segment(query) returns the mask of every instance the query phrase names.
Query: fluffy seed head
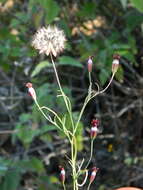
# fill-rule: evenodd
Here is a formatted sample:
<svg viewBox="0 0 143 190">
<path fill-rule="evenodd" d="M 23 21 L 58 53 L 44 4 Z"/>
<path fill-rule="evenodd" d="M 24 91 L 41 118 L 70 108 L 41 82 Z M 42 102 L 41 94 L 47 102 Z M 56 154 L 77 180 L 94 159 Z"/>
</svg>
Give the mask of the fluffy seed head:
<svg viewBox="0 0 143 190">
<path fill-rule="evenodd" d="M 35 49 L 39 50 L 39 53 L 42 54 L 46 54 L 48 56 L 50 53 L 53 54 L 56 58 L 57 54 L 58 54 L 64 50 L 65 46 L 66 39 L 63 31 L 58 29 L 57 27 L 53 26 L 54 27 L 49 26 L 47 27 L 43 27 L 38 30 L 34 36 L 32 41 L 32 45 Z"/>
</svg>

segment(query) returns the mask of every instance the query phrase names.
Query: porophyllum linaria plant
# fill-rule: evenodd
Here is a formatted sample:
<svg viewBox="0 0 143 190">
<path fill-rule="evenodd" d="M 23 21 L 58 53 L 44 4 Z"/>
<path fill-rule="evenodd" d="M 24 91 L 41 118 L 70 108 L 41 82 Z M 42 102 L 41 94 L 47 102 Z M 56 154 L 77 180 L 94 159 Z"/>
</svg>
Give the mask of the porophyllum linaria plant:
<svg viewBox="0 0 143 190">
<path fill-rule="evenodd" d="M 78 119 L 75 120 L 74 115 L 72 111 L 72 105 L 70 99 L 66 95 L 63 90 L 59 79 L 55 64 L 53 57 L 55 57 L 64 50 L 65 46 L 66 39 L 63 31 L 58 29 L 56 26 L 49 26 L 47 27 L 43 27 L 39 29 L 33 37 L 32 46 L 39 51 L 40 54 L 45 54 L 50 57 L 52 62 L 54 71 L 57 81 L 59 89 L 58 97 L 62 97 L 64 101 L 67 112 L 64 116 L 61 117 L 61 114 L 48 107 L 39 105 L 35 90 L 30 82 L 26 84 L 29 93 L 32 97 L 39 110 L 48 121 L 55 126 L 64 133 L 69 142 L 71 149 L 71 156 L 68 156 L 68 160 L 71 167 L 71 172 L 73 184 L 73 190 L 77 190 L 81 187 L 87 182 L 88 172 L 88 167 L 92 159 L 93 153 L 93 142 L 96 138 L 96 137 L 100 130 L 98 129 L 99 123 L 98 119 L 93 119 L 91 123 L 90 138 L 90 155 L 89 159 L 84 157 L 80 164 L 77 160 L 78 154 L 76 133 L 82 118 L 85 108 L 89 101 L 98 95 L 105 92 L 110 85 L 118 68 L 119 64 L 120 57 L 117 53 L 113 56 L 112 69 L 111 67 L 112 75 L 107 86 L 102 90 L 100 90 L 97 84 L 98 89 L 97 91 L 93 90 L 93 86 L 92 82 L 91 73 L 93 69 L 93 60 L 91 55 L 87 61 L 88 69 L 87 69 L 89 76 L 89 86 L 85 100 L 81 109 L 78 116 Z M 89 190 L 99 168 L 93 167 L 90 175 L 87 189 Z M 61 180 L 64 190 L 67 188 L 65 184 L 66 180 L 65 171 L 64 167 L 61 166 L 60 170 L 60 174 Z M 70 129 L 66 125 L 67 113 L 68 115 L 72 126 Z M 85 174 L 85 178 L 80 185 L 78 181 L 81 174 Z"/>
</svg>

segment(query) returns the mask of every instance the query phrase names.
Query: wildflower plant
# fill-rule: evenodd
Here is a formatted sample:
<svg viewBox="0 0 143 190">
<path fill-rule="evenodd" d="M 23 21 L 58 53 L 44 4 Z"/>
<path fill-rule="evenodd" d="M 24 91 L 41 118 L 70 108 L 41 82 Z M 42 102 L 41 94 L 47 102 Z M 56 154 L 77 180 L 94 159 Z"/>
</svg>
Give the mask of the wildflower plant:
<svg viewBox="0 0 143 190">
<path fill-rule="evenodd" d="M 39 51 L 40 54 L 45 54 L 50 57 L 58 85 L 59 90 L 58 91 L 59 93 L 57 97 L 62 97 L 66 108 L 69 115 L 71 124 L 72 124 L 72 128 L 70 130 L 66 124 L 66 116 L 61 118 L 59 113 L 48 107 L 39 105 L 38 101 L 36 97 L 36 93 L 33 87 L 32 83 L 28 82 L 26 85 L 29 93 L 32 97 L 39 110 L 48 121 L 55 126 L 64 133 L 70 144 L 71 156 L 67 158 L 71 167 L 72 172 L 73 190 L 77 190 L 84 185 L 88 181 L 87 179 L 89 174 L 88 167 L 91 161 L 93 153 L 93 143 L 97 135 L 100 131 L 98 127 L 100 122 L 96 119 L 91 120 L 90 140 L 91 139 L 90 157 L 88 162 L 86 164 L 84 158 L 80 164 L 78 164 L 77 159 L 78 152 L 77 145 L 76 133 L 86 106 L 90 101 L 98 95 L 105 92 L 110 85 L 118 68 L 119 64 L 120 56 L 116 54 L 113 56 L 112 71 L 112 75 L 107 86 L 102 90 L 100 90 L 99 85 L 97 91 L 93 90 L 93 85 L 91 77 L 93 62 L 92 56 L 90 56 L 87 62 L 87 66 L 89 75 L 89 86 L 85 100 L 78 116 L 78 118 L 75 122 L 73 115 L 71 102 L 68 96 L 64 93 L 57 71 L 55 64 L 54 59 L 57 55 L 65 49 L 65 45 L 66 39 L 63 31 L 54 26 L 54 27 L 49 26 L 45 27 L 39 29 L 33 37 L 32 46 Z M 60 166 L 60 177 L 64 190 L 66 189 L 66 172 L 63 166 Z M 94 167 L 90 173 L 88 185 L 88 190 L 89 190 L 91 185 L 95 178 L 98 168 Z M 86 175 L 83 181 L 80 185 L 78 181 L 80 175 Z"/>
</svg>

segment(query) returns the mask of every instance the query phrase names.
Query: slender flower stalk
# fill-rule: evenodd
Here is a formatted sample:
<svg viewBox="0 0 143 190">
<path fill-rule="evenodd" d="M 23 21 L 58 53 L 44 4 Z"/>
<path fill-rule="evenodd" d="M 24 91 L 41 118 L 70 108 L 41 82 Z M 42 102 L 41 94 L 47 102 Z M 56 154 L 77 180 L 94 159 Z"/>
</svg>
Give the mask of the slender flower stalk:
<svg viewBox="0 0 143 190">
<path fill-rule="evenodd" d="M 97 119 L 92 119 L 91 124 L 92 128 L 91 126 L 90 135 L 91 140 L 90 151 L 90 157 L 86 166 L 85 169 L 88 167 L 91 161 L 93 153 L 93 144 L 96 137 L 99 132 L 98 125 L 99 127 L 99 120 Z"/>
</svg>

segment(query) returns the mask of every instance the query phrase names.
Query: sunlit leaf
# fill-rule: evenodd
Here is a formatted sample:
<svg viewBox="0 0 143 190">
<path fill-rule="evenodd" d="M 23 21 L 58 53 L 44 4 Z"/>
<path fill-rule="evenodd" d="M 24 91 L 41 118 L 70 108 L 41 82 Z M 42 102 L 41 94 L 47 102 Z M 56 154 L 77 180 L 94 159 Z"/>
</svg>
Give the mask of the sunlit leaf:
<svg viewBox="0 0 143 190">
<path fill-rule="evenodd" d="M 60 10 L 60 8 L 56 2 L 55 0 L 46 0 L 46 3 L 43 4 L 45 4 L 44 9 L 45 7 L 46 13 L 45 22 L 48 24 L 52 22 L 58 15 Z"/>
<path fill-rule="evenodd" d="M 31 75 L 31 77 L 33 77 L 40 73 L 41 70 L 45 68 L 50 66 L 50 63 L 47 61 L 43 61 L 41 62 L 36 66 Z"/>
<path fill-rule="evenodd" d="M 143 12 L 143 0 L 130 0 L 132 4 L 135 8 L 141 12 Z"/>
<path fill-rule="evenodd" d="M 61 56 L 59 59 L 59 65 L 65 65 L 69 66 L 67 65 L 71 66 L 78 67 L 82 68 L 83 67 L 81 63 L 78 61 L 76 60 L 78 59 L 75 59 L 69 56 Z"/>
</svg>

